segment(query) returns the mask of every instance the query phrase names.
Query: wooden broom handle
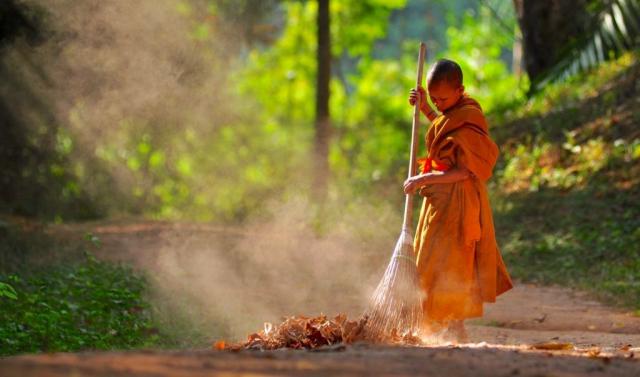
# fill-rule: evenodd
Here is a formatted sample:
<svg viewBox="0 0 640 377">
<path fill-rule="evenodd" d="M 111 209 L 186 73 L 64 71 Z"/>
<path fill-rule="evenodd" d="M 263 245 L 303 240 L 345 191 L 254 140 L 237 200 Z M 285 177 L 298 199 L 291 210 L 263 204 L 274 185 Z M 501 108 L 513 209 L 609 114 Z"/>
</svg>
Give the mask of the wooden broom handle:
<svg viewBox="0 0 640 377">
<path fill-rule="evenodd" d="M 418 130 L 420 118 L 420 101 L 416 101 L 414 105 L 413 114 L 412 133 L 410 151 L 410 158 L 409 162 L 408 179 L 416 174 L 416 157 L 418 146 Z M 409 230 L 412 235 L 413 233 L 411 230 L 413 223 L 413 194 L 407 194 L 405 198 L 405 204 L 403 226 L 403 230 Z M 422 85 L 423 68 L 426 57 L 426 44 L 421 42 L 418 60 L 416 88 Z"/>
</svg>

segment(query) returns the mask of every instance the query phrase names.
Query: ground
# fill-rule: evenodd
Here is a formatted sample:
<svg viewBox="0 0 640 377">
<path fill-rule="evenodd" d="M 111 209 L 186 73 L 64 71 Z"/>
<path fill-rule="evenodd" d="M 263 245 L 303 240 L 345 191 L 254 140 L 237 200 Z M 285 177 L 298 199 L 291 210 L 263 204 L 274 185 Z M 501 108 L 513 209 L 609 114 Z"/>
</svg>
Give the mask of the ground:
<svg viewBox="0 0 640 377">
<path fill-rule="evenodd" d="M 418 347 L 377 346 L 360 343 L 322 348 L 314 351 L 250 351 L 234 352 L 205 349 L 170 351 L 87 352 L 71 354 L 28 355 L 0 358 L 0 370 L 5 377 L 56 376 L 262 376 L 386 375 L 403 376 L 416 375 L 481 376 L 640 376 L 640 318 L 624 310 L 608 307 L 591 299 L 588 294 L 558 287 L 542 287 L 519 282 L 513 290 L 501 296 L 496 304 L 488 305 L 484 317 L 468 324 L 471 343 L 460 345 L 443 344 Z M 169 232 L 174 240 L 176 234 L 188 233 L 191 237 L 199 231 L 219 233 L 234 237 L 233 230 L 164 223 L 119 225 L 87 224 L 81 227 L 57 228 L 55 232 L 68 231 L 76 235 L 89 231 L 99 234 L 106 250 L 112 250 L 111 258 L 127 260 L 127 254 L 115 255 L 115 249 L 126 254 L 127 246 L 139 248 L 141 244 L 151 245 L 163 242 L 162 234 Z M 141 251 L 138 257 L 147 255 Z"/>
</svg>

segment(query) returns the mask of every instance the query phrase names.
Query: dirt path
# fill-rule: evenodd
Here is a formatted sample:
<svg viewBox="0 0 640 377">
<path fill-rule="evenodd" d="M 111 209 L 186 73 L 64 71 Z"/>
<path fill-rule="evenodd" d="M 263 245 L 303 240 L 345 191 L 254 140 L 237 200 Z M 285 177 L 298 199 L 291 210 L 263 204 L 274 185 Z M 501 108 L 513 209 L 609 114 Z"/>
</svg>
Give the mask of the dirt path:
<svg viewBox="0 0 640 377">
<path fill-rule="evenodd" d="M 244 352 L 238 353 L 203 351 L 173 352 L 153 352 L 60 354 L 47 356 L 24 356 L 0 360 L 2 375 L 8 377 L 39 376 L 43 377 L 64 376 L 318 376 L 412 376 L 418 375 L 455 377 L 462 376 L 577 376 L 639 376 L 640 366 L 637 361 L 619 358 L 592 358 L 494 348 L 397 348 L 356 345 L 339 352 L 276 351 L 266 352 Z"/>
<path fill-rule="evenodd" d="M 586 294 L 561 288 L 518 284 L 515 289 L 500 297 L 496 304 L 487 306 L 484 318 L 469 323 L 470 344 L 415 347 L 385 347 L 359 344 L 322 349 L 316 352 L 283 350 L 266 352 L 246 351 L 237 353 L 200 350 L 174 352 L 158 351 L 112 352 L 20 356 L 0 359 L 0 375 L 8 377 L 53 376 L 247 376 L 322 376 L 329 375 L 362 376 L 379 375 L 383 376 L 444 375 L 448 377 L 473 376 L 640 376 L 640 318 L 624 311 L 607 307 L 590 299 Z M 240 234 L 237 230 L 199 225 L 156 223 L 119 225 L 88 224 L 51 230 L 66 237 L 81 237 L 87 230 L 101 237 L 103 257 L 131 261 L 138 264 L 148 263 L 155 247 L 186 234 L 194 243 L 198 233 L 218 234 L 218 242 L 232 244 Z M 534 349 L 533 344 L 562 345 L 565 350 Z"/>
<path fill-rule="evenodd" d="M 473 340 L 480 341 L 488 337 L 500 344 L 528 344 L 547 341 L 569 342 L 583 347 L 593 345 L 609 349 L 616 349 L 628 344 L 640 346 L 640 318 L 631 313 L 607 307 L 600 303 L 592 300 L 584 293 L 556 287 L 539 287 L 527 284 L 519 284 L 511 291 L 500 297 L 496 304 L 487 306 L 485 316 L 480 320 L 474 321 L 473 332 Z"/>
</svg>

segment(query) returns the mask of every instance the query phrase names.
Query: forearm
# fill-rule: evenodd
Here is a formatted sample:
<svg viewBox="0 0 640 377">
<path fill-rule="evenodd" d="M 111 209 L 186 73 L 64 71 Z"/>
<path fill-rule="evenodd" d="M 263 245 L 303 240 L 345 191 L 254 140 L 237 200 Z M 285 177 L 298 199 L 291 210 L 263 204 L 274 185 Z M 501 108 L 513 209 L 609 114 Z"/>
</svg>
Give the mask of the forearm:
<svg viewBox="0 0 640 377">
<path fill-rule="evenodd" d="M 423 105 L 420 110 L 422 110 L 421 111 L 429 121 L 433 121 L 438 115 L 436 111 L 427 104 L 426 105 L 426 106 Z"/>
<path fill-rule="evenodd" d="M 423 174 L 418 178 L 421 186 L 433 184 L 449 184 L 458 182 L 467 179 L 471 177 L 471 173 L 466 169 L 454 168 L 444 172 L 436 172 Z"/>
</svg>

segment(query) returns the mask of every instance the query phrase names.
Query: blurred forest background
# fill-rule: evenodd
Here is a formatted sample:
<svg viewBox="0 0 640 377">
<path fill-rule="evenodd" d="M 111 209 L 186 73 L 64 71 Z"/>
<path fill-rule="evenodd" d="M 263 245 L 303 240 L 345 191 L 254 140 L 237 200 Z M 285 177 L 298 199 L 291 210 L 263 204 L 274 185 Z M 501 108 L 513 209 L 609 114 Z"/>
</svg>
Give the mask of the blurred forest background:
<svg viewBox="0 0 640 377">
<path fill-rule="evenodd" d="M 412 114 L 407 98 L 414 81 L 419 40 L 428 43 L 428 63 L 445 56 L 461 63 L 466 91 L 481 102 L 490 122 L 490 130 L 501 149 L 501 159 L 489 184 L 499 243 L 516 279 L 585 288 L 617 303 L 640 309 L 640 62 L 640 3 L 636 0 L 331 0 L 305 1 L 245 0 L 81 1 L 65 0 L 6 0 L 0 3 L 0 233 L 4 239 L 0 274 L 0 301 L 35 293 L 27 267 L 15 262 L 33 246 L 33 236 L 17 225 L 23 221 L 53 224 L 132 218 L 238 226 L 288 215 L 277 204 L 302 200 L 309 215 L 299 220 L 310 223 L 318 238 L 346 219 L 385 217 L 383 233 L 392 239 L 400 225 Z M 82 276 L 112 277 L 124 272 L 95 273 L 102 263 L 93 260 Z M 363 239 L 380 230 L 364 224 L 348 228 Z M 91 347 L 130 346 L 137 341 L 133 335 L 128 343 L 107 343 Z M 20 315 L 26 305 L 0 315 Z M 5 335 L 25 330 L 4 326 Z"/>
</svg>

